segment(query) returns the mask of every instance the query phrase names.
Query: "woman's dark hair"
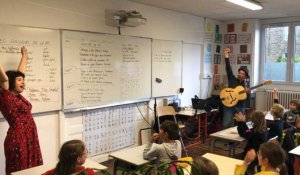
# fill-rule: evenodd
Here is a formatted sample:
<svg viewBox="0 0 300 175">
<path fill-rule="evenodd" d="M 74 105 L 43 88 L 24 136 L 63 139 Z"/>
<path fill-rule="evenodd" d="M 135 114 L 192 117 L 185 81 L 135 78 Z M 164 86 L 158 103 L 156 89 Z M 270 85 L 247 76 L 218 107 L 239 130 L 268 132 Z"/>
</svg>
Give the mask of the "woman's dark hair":
<svg viewBox="0 0 300 175">
<path fill-rule="evenodd" d="M 16 78 L 22 76 L 24 78 L 25 78 L 25 74 L 19 71 L 9 70 L 10 71 L 6 71 L 6 75 L 8 76 L 9 82 L 9 89 L 10 91 L 14 90 L 15 86 L 15 82 Z"/>
<path fill-rule="evenodd" d="M 268 159 L 268 163 L 274 168 L 279 168 L 280 170 L 280 175 L 285 175 L 287 174 L 287 170 L 285 164 L 284 165 L 285 159 L 285 153 L 281 147 L 280 144 L 277 144 L 273 142 L 266 142 L 262 144 L 261 144 L 259 149 L 260 155 L 261 153 L 262 158 L 266 158 Z"/>
<path fill-rule="evenodd" d="M 267 128 L 266 127 L 266 122 L 264 113 L 260 111 L 254 111 L 251 115 L 251 120 L 253 123 L 253 128 L 254 132 L 259 133 L 263 133 L 265 132 Z"/>
<path fill-rule="evenodd" d="M 208 159 L 204 157 L 198 157 L 194 159 L 193 164 L 194 166 L 192 168 L 192 173 L 190 174 L 194 175 L 198 175 L 197 171 L 195 171 L 194 165 L 195 166 L 200 169 L 199 170 L 201 173 L 201 175 L 219 175 L 219 172 L 217 167 L 215 163 Z"/>
<path fill-rule="evenodd" d="M 71 140 L 66 142 L 62 145 L 62 146 L 59 153 L 59 161 L 55 169 L 55 174 L 58 175 L 68 175 L 76 172 L 77 159 L 78 157 L 83 155 L 84 153 L 85 147 L 84 143 L 80 140 Z"/>
<path fill-rule="evenodd" d="M 179 131 L 178 126 L 174 121 L 166 120 L 161 124 L 160 129 L 161 129 L 169 134 L 168 135 L 168 136 L 170 140 L 175 140 L 179 138 Z"/>
</svg>

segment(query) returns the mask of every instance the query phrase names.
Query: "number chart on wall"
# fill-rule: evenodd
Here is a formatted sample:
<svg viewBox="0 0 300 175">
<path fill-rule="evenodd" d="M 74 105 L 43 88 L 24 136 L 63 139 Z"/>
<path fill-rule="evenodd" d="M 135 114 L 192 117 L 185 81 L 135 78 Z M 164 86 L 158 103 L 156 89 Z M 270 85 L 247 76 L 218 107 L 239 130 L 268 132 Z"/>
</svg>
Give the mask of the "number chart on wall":
<svg viewBox="0 0 300 175">
<path fill-rule="evenodd" d="M 81 32 L 67 31 L 63 31 L 62 37 L 63 53 L 63 78 L 64 100 L 64 109 L 69 109 L 121 103 L 138 100 L 149 99 L 151 95 L 151 39 L 132 37 Z"/>
<path fill-rule="evenodd" d="M 32 112 L 41 112 L 57 110 L 61 109 L 61 75 L 60 52 L 60 48 L 59 31 L 57 30 L 35 28 L 27 27 L 0 25 L 0 63 L 5 70 L 17 70 L 21 56 L 21 47 L 24 46 L 28 49 L 28 56 L 25 77 L 25 84 L 26 88 L 23 94 L 27 100 L 31 102 L 33 107 Z"/>
<path fill-rule="evenodd" d="M 131 104 L 132 105 L 128 105 L 116 106 L 107 108 L 103 108 L 90 111 L 84 112 L 83 117 L 83 122 L 84 128 L 83 137 L 91 156 L 99 155 L 100 154 L 109 152 L 123 148 L 134 144 L 135 116 L 135 106 Z"/>
</svg>

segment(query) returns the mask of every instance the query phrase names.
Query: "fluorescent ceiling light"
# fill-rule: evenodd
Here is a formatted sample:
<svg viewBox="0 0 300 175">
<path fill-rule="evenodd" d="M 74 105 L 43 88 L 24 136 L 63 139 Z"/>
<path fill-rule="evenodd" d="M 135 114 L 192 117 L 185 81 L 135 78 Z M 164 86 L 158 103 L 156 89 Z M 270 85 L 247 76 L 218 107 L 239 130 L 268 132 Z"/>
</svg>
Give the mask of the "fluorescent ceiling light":
<svg viewBox="0 0 300 175">
<path fill-rule="evenodd" d="M 228 1 L 235 4 L 239 5 L 252 10 L 261 10 L 262 8 L 262 6 L 258 3 L 254 1 L 250 0 L 252 1 L 246 0 L 226 0 Z"/>
</svg>

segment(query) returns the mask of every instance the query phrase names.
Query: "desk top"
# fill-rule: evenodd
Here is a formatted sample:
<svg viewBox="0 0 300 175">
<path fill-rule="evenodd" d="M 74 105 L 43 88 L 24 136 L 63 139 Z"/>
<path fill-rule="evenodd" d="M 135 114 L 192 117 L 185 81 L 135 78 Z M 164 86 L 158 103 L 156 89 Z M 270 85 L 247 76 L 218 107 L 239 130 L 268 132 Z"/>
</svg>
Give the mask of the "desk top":
<svg viewBox="0 0 300 175">
<path fill-rule="evenodd" d="M 238 165 L 242 164 L 243 162 L 244 161 L 240 160 L 224 156 L 214 154 L 210 153 L 207 153 L 202 156 L 214 162 L 217 166 L 219 171 L 219 175 L 232 175 L 234 174 L 235 166 Z"/>
<path fill-rule="evenodd" d="M 227 140 L 238 142 L 242 142 L 246 139 L 244 138 L 239 136 L 237 129 L 237 126 L 233 127 L 223 130 L 210 134 L 211 137 L 214 137 Z"/>
<path fill-rule="evenodd" d="M 39 175 L 45 172 L 54 168 L 56 164 L 51 164 L 53 165 L 48 164 L 47 165 L 43 165 L 27 169 L 19 171 L 12 173 L 12 175 Z M 86 159 L 85 163 L 83 165 L 84 167 L 89 168 L 94 168 L 96 169 L 103 170 L 107 169 L 107 167 L 100 164 L 90 159 Z"/>
<path fill-rule="evenodd" d="M 288 152 L 291 154 L 298 156 L 300 156 L 300 146 L 298 146 L 295 148 Z"/>
<path fill-rule="evenodd" d="M 192 116 L 196 115 L 195 114 L 195 109 L 184 109 L 186 110 L 182 110 L 176 113 L 179 115 Z M 207 112 L 204 110 L 197 110 L 197 115 L 199 115 Z"/>
<path fill-rule="evenodd" d="M 149 163 L 149 162 L 150 161 L 143 159 L 143 151 L 146 145 L 141 145 L 136 147 L 125 149 L 115 152 L 109 155 L 110 156 L 117 159 L 121 160 L 134 165 L 137 166 Z"/>
</svg>

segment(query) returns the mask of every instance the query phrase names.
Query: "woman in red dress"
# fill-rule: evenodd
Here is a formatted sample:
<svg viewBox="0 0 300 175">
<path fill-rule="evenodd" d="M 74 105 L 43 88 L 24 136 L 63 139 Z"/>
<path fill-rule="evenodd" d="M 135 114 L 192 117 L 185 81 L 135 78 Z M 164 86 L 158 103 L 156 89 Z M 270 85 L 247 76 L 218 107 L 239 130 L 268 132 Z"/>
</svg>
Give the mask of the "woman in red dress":
<svg viewBox="0 0 300 175">
<path fill-rule="evenodd" d="M 96 173 L 92 169 L 83 167 L 82 165 L 84 164 L 87 157 L 87 150 L 84 144 L 81 140 L 72 140 L 68 141 L 63 144 L 59 153 L 59 161 L 54 169 L 48 171 L 42 174 L 43 175 L 62 175 L 79 174 L 92 175 L 96 175 Z"/>
<path fill-rule="evenodd" d="M 36 126 L 31 112 L 32 105 L 21 94 L 25 87 L 24 81 L 25 75 L 27 57 L 28 57 L 26 48 L 22 46 L 21 50 L 22 56 L 17 71 L 7 71 L 6 73 L 0 64 L 0 110 L 2 114 L 9 124 L 9 128 L 4 143 L 4 148 L 6 160 L 6 174 L 8 175 L 13 172 L 44 164 L 43 163 Z"/>
</svg>

